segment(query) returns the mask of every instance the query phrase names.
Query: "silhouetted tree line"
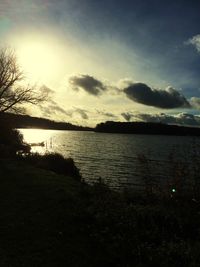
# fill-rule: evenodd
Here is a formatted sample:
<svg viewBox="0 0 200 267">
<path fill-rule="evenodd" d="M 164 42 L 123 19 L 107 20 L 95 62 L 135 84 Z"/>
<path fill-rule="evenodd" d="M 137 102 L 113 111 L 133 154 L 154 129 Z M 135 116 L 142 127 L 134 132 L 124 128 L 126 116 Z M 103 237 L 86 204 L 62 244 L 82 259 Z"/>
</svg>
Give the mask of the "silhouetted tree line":
<svg viewBox="0 0 200 267">
<path fill-rule="evenodd" d="M 174 125 L 169 125 L 161 123 L 145 122 L 120 122 L 108 121 L 104 123 L 97 124 L 95 128 L 87 127 L 80 126 L 65 122 L 58 122 L 43 118 L 33 117 L 26 115 L 22 115 L 10 113 L 0 113 L 0 128 L 5 127 L 3 126 L 8 125 L 13 128 L 34 128 L 45 129 L 66 130 L 89 131 L 112 133 L 118 133 L 139 134 L 166 135 L 189 136 L 200 136 L 200 128 L 196 127 L 190 127 Z"/>
<path fill-rule="evenodd" d="M 168 135 L 187 136 L 200 136 L 200 128 L 171 125 L 164 124 L 160 123 L 138 122 L 120 122 L 106 121 L 108 122 L 98 124 L 95 128 L 96 133 L 97 132 L 116 133 L 141 134 L 158 135 Z"/>
<path fill-rule="evenodd" d="M 9 125 L 13 128 L 34 128 L 47 129 L 66 130 L 71 130 L 88 131 L 92 129 L 88 127 L 79 126 L 64 122 L 58 122 L 47 119 L 35 117 L 32 117 L 28 115 L 21 115 L 9 113 L 0 113 L 0 127 L 5 125 Z"/>
</svg>

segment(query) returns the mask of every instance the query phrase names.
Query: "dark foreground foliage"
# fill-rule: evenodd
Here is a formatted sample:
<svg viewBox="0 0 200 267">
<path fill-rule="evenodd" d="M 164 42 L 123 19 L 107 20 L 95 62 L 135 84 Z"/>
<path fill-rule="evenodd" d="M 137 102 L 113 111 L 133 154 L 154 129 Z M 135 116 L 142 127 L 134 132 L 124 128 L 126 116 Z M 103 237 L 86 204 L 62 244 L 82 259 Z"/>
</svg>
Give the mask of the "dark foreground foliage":
<svg viewBox="0 0 200 267">
<path fill-rule="evenodd" d="M 176 198 L 164 199 L 154 199 L 143 197 L 134 198 L 134 194 L 131 198 L 125 195 L 118 196 L 105 190 L 101 191 L 94 188 L 92 202 L 89 211 L 94 220 L 90 230 L 92 235 L 101 254 L 100 258 L 103 266 L 192 266 L 199 266 L 200 262 L 199 252 L 200 246 L 200 203 L 190 199 L 180 199 Z"/>
<path fill-rule="evenodd" d="M 61 266 L 80 267 L 104 267 L 159 266 L 172 266 L 195 267 L 200 265 L 199 251 L 200 247 L 200 203 L 190 199 L 168 198 L 168 199 L 140 197 L 113 192 L 104 185 L 100 184 L 89 186 L 74 179 L 36 168 L 22 161 L 14 161 L 10 162 L 0 161 L 0 200 L 1 204 L 0 223 L 1 234 L 0 249 L 0 266 L 4 267 L 11 266 L 17 267 L 21 266 L 54 267 Z"/>
</svg>

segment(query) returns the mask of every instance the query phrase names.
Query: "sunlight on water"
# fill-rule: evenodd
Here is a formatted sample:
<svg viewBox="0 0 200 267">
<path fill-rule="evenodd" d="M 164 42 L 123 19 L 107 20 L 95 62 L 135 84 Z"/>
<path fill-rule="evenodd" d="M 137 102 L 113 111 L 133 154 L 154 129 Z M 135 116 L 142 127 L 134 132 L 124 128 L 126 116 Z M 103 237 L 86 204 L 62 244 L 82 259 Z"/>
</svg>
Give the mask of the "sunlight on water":
<svg viewBox="0 0 200 267">
<path fill-rule="evenodd" d="M 24 139 L 25 142 L 29 144 L 33 144 L 35 145 L 31 146 L 31 151 L 33 152 L 44 153 L 48 150 L 51 151 L 53 140 L 53 135 L 58 131 L 50 130 L 31 129 L 20 129 L 20 131 L 23 135 Z M 36 145 L 41 143 L 45 144 L 43 145 L 45 146 L 38 145 Z"/>
<path fill-rule="evenodd" d="M 55 131 L 49 130 L 32 129 L 23 129 L 21 130 L 20 128 L 20 132 L 22 133 L 24 137 L 24 141 L 30 143 L 36 143 L 45 141 L 51 138 L 51 137 Z"/>
</svg>

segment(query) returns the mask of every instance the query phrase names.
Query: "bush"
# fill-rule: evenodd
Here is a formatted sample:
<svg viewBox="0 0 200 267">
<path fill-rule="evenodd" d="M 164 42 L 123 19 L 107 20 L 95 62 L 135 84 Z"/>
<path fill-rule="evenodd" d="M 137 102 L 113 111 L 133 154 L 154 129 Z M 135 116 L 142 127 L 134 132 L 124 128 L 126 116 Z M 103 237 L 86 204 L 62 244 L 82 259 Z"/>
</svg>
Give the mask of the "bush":
<svg viewBox="0 0 200 267">
<path fill-rule="evenodd" d="M 27 152 L 30 151 L 30 147 L 26 144 L 23 141 L 23 135 L 17 130 L 9 126 L 0 126 L 0 157 L 13 156 L 15 156 L 17 151 L 23 151 Z"/>
<path fill-rule="evenodd" d="M 81 176 L 79 172 L 79 170 L 75 165 L 74 160 L 71 158 L 65 158 L 61 155 L 57 153 L 50 153 L 42 155 L 41 155 L 37 153 L 31 153 L 33 154 L 29 154 L 22 158 L 26 161 L 38 167 L 43 169 L 50 170 L 56 173 L 65 175 L 73 177 L 79 180 L 81 180 Z"/>
</svg>

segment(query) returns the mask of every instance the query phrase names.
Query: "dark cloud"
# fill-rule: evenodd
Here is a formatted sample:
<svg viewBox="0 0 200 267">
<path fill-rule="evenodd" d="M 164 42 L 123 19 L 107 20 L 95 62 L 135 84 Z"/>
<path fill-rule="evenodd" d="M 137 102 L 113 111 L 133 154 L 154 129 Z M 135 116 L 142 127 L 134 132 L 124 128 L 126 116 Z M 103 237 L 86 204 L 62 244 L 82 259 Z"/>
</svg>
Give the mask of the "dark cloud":
<svg viewBox="0 0 200 267">
<path fill-rule="evenodd" d="M 105 85 L 99 80 L 91 76 L 87 75 L 80 75 L 76 76 L 73 76 L 69 78 L 69 83 L 72 87 L 75 90 L 79 90 L 80 88 L 87 92 L 88 93 L 95 96 L 98 96 L 103 93 L 107 89 Z"/>
<path fill-rule="evenodd" d="M 133 115 L 132 114 L 128 112 L 123 112 L 125 113 L 121 113 L 122 116 L 125 120 L 129 122 L 131 119 Z"/>
<path fill-rule="evenodd" d="M 162 90 L 154 89 L 143 83 L 133 83 L 128 86 L 128 87 L 124 88 L 124 92 L 128 98 L 134 101 L 142 104 L 159 108 L 168 109 L 178 108 L 180 107 L 189 108 L 190 106 L 189 102 L 186 99 L 186 98 L 177 91 L 171 87 L 166 88 L 166 90 Z"/>
<path fill-rule="evenodd" d="M 150 122 L 159 123 L 172 124 L 196 126 L 200 126 L 200 116 L 186 113 L 180 113 L 176 115 L 171 115 L 163 113 L 156 114 L 136 113 L 131 112 L 127 112 L 121 114 L 126 121 L 139 121 Z"/>
<path fill-rule="evenodd" d="M 73 90 L 77 90 L 77 91 L 81 89 L 85 91 L 91 95 L 98 96 L 108 91 L 110 95 L 120 95 L 124 93 L 130 99 L 138 103 L 146 105 L 164 109 L 185 108 L 191 108 L 191 106 L 187 99 L 178 91 L 171 87 L 167 87 L 165 90 L 155 89 L 150 87 L 144 83 L 135 83 L 129 79 L 120 80 L 118 84 L 119 88 L 110 84 L 105 85 L 103 82 L 89 75 L 77 75 L 69 77 L 69 83 Z M 107 116 L 110 117 L 116 117 L 111 114 L 107 114 Z M 127 119 L 128 114 L 123 114 Z M 106 116 L 106 114 L 102 114 L 102 115 Z"/>
</svg>

